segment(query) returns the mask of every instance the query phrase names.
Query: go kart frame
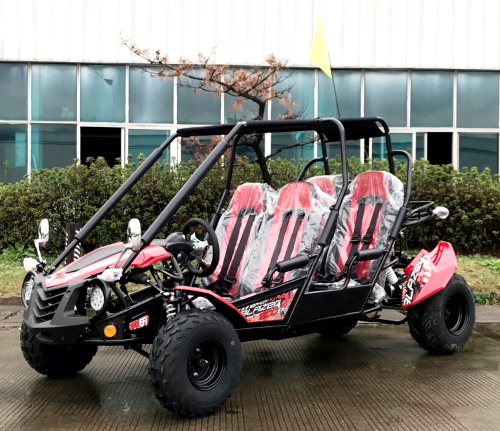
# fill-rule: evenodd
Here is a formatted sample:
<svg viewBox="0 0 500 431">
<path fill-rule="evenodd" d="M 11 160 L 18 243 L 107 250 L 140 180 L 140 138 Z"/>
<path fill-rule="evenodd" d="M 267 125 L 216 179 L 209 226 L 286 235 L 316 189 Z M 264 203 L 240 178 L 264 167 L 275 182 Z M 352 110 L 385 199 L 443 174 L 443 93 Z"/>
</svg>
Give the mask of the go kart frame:
<svg viewBox="0 0 500 431">
<path fill-rule="evenodd" d="M 423 250 L 411 261 L 396 243 L 405 229 L 448 214 L 447 209 L 430 202 L 411 202 L 412 158 L 406 151 L 392 150 L 389 128 L 383 118 L 372 118 L 259 121 L 180 129 L 151 154 L 96 213 L 48 268 L 39 251 L 48 239 L 48 220 L 43 219 L 35 245 L 39 258 L 25 261 L 26 274 L 21 293 L 26 308 L 21 331 L 21 346 L 25 359 L 35 370 L 51 378 L 70 377 L 86 367 L 100 346 L 124 346 L 149 358 L 149 375 L 155 396 L 163 406 L 183 417 L 200 417 L 219 410 L 238 385 L 241 363 L 241 342 L 262 339 L 279 339 L 317 332 L 326 337 L 338 337 L 350 331 L 360 319 L 393 324 L 408 323 L 411 334 L 421 347 L 433 353 L 448 354 L 460 349 L 471 336 L 475 317 L 474 298 L 466 282 L 455 273 L 458 264 L 451 244 L 441 241 L 431 253 Z M 80 244 L 178 138 L 216 136 L 224 137 L 174 196 L 150 227 L 142 234 L 137 218 L 129 222 L 127 244 L 121 242 L 102 247 L 59 269 L 76 245 Z M 227 210 L 237 147 L 250 135 L 304 131 L 316 134 L 320 156 L 307 162 L 297 180 L 276 193 L 265 184 L 252 184 L 242 201 L 271 196 L 268 210 L 262 211 L 262 202 L 252 205 L 261 212 L 260 216 L 237 205 L 245 186 L 236 190 Z M 160 240 L 155 238 L 231 146 L 224 191 L 211 222 L 196 218 L 187 222 L 181 232 L 175 232 Z M 345 141 L 384 137 L 390 172 L 366 172 L 349 181 Z M 330 175 L 327 145 L 339 145 L 342 175 Z M 312 223 L 313 212 L 297 207 L 297 197 L 322 202 L 323 213 Z M 402 156 L 406 164 L 406 186 L 395 175 L 395 156 Z M 400 309 L 402 318 L 396 322 L 380 319 L 379 311 L 383 308 Z M 257 256 L 261 260 L 254 268 L 258 278 L 245 278 L 243 266 Z M 312 165 L 324 166 L 324 175 L 315 178 L 305 180 Z M 143 288 L 129 293 L 127 283 L 141 284 Z M 270 228 L 259 236 L 258 228 L 267 224 Z M 330 190 L 319 188 L 330 181 Z M 257 253 L 246 253 L 253 244 Z M 149 353 L 142 345 L 152 344 Z"/>
</svg>

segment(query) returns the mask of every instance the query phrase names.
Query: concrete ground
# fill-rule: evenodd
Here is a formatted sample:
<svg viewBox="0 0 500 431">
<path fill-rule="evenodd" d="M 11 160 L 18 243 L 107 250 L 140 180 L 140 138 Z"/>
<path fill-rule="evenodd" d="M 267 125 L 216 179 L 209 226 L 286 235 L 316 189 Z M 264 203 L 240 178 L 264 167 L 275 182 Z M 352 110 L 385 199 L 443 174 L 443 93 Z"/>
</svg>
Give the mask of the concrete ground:
<svg viewBox="0 0 500 431">
<path fill-rule="evenodd" d="M 1 307 L 0 312 L 0 386 L 0 429 L 4 431 L 17 430 L 237 430 L 416 430 L 500 430 L 500 342 L 494 338 L 500 325 L 500 307 L 478 307 L 477 330 L 464 349 L 451 356 L 433 356 L 420 349 L 410 336 L 406 326 L 360 325 L 342 340 L 329 341 L 315 334 L 282 341 L 257 341 L 243 344 L 244 359 L 240 385 L 221 411 L 212 416 L 191 421 L 180 419 L 162 408 L 151 393 L 147 372 L 147 360 L 136 353 L 119 347 L 101 348 L 89 366 L 73 379 L 53 381 L 41 376 L 26 364 L 19 347 L 19 324 L 22 318 L 19 307 Z M 494 334 L 487 337 L 478 331 Z"/>
</svg>

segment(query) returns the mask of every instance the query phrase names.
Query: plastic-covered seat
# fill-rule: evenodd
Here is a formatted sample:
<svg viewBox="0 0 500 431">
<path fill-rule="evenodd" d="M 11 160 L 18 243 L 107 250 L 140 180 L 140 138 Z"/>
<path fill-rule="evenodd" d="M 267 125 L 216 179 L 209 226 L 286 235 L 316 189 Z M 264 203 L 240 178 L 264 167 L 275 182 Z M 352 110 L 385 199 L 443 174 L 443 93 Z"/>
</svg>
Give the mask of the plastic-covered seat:
<svg viewBox="0 0 500 431">
<path fill-rule="evenodd" d="M 342 175 L 338 174 L 339 175 L 324 175 L 312 177 L 307 179 L 306 181 L 316 185 L 321 191 L 334 198 L 335 202 L 340 195 L 342 187 Z"/>
<path fill-rule="evenodd" d="M 219 242 L 221 253 L 219 262 L 213 274 L 201 280 L 201 286 L 206 287 L 213 286 L 216 292 L 222 294 L 228 294 L 234 297 L 238 297 L 240 275 L 249 249 L 256 236 L 267 208 L 273 208 L 276 197 L 276 191 L 266 184 L 256 183 L 246 183 L 239 186 L 235 191 L 227 210 L 223 214 L 215 230 Z"/>
<path fill-rule="evenodd" d="M 356 251 L 374 248 L 386 249 L 389 234 L 404 200 L 404 187 L 402 182 L 389 172 L 377 171 L 360 173 L 349 186 L 349 194 L 345 196 L 342 203 L 337 224 L 326 258 L 325 275 L 337 276 L 343 272 L 346 264 L 352 257 Z M 365 261 L 357 264 L 354 269 L 357 278 L 363 280 L 369 280 L 377 266 L 378 261 Z"/>
<path fill-rule="evenodd" d="M 251 249 L 240 282 L 240 291 L 243 296 L 259 291 L 268 272 L 277 262 L 289 259 L 300 253 L 311 253 L 316 246 L 329 212 L 329 208 L 333 203 L 333 198 L 320 191 L 315 185 L 307 182 L 295 182 L 286 185 L 279 190 L 275 208 L 264 217 L 257 239 L 251 244 Z M 292 274 L 286 273 L 277 277 L 281 283 L 298 276 L 297 272 Z"/>
</svg>

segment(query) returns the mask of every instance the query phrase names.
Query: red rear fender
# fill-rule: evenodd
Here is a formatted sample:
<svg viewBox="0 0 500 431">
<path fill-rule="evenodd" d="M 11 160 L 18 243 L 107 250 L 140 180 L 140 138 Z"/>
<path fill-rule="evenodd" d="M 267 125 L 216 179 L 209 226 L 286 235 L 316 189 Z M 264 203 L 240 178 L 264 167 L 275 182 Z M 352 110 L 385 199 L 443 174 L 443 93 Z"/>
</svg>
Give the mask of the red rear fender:
<svg viewBox="0 0 500 431">
<path fill-rule="evenodd" d="M 402 286 L 401 298 L 402 302 L 401 308 L 407 308 L 420 302 L 444 289 L 456 270 L 458 265 L 455 252 L 451 244 L 441 240 L 436 247 L 430 252 L 423 250 L 417 255 L 405 269 L 406 279 Z"/>
</svg>

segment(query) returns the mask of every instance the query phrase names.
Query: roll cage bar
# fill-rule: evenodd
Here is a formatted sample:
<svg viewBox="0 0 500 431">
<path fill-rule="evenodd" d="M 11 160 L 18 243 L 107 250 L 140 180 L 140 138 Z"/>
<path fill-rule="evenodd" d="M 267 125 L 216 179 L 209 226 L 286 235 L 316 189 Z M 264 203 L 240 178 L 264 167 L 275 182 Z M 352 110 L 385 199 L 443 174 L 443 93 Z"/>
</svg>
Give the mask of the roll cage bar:
<svg viewBox="0 0 500 431">
<path fill-rule="evenodd" d="M 337 220 L 342 199 L 346 192 L 349 183 L 346 150 L 346 141 L 377 137 L 385 137 L 386 146 L 390 172 L 395 175 L 394 155 L 403 155 L 407 160 L 407 180 L 404 207 L 408 206 L 411 188 L 412 158 L 406 151 L 392 150 L 389 128 L 386 122 L 379 117 L 341 119 L 331 118 L 320 118 L 309 120 L 258 121 L 185 128 L 179 129 L 157 148 L 149 156 L 139 167 L 119 188 L 75 236 L 73 240 L 46 271 L 49 275 L 58 267 L 77 245 L 81 243 L 109 213 L 125 195 L 161 157 L 174 140 L 178 138 L 214 135 L 223 135 L 224 137 L 195 171 L 142 236 L 142 248 L 150 244 L 157 235 L 189 197 L 203 179 L 231 145 L 237 146 L 242 135 L 282 132 L 289 132 L 310 130 L 317 133 L 321 142 L 321 156 L 310 160 L 299 175 L 298 180 L 302 180 L 311 165 L 323 162 L 325 174 L 329 174 L 327 143 L 339 142 L 343 184 L 340 196 L 331 212 L 319 241 L 319 245 L 323 248 L 329 244 Z M 236 158 L 236 151 L 232 151 L 227 170 L 226 185 L 211 225 L 216 226 L 221 215 L 225 201 L 228 197 Z M 125 271 L 140 251 L 132 252 L 122 267 Z M 404 220 L 404 215 L 395 222 L 394 230 L 401 228 Z"/>
</svg>

